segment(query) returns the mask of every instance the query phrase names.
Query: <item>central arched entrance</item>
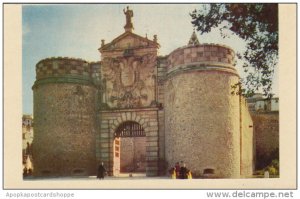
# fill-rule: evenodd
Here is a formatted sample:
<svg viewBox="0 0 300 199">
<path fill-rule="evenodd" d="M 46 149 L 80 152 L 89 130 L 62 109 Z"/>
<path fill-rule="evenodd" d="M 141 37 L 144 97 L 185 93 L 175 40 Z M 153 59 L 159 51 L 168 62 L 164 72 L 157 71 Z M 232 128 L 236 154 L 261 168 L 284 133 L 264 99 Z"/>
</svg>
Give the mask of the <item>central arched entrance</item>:
<svg viewBox="0 0 300 199">
<path fill-rule="evenodd" d="M 138 123 L 134 121 L 126 121 L 121 123 L 118 127 L 114 133 L 114 162 L 113 175 L 117 176 L 122 173 L 146 173 L 146 134 L 142 126 Z"/>
</svg>

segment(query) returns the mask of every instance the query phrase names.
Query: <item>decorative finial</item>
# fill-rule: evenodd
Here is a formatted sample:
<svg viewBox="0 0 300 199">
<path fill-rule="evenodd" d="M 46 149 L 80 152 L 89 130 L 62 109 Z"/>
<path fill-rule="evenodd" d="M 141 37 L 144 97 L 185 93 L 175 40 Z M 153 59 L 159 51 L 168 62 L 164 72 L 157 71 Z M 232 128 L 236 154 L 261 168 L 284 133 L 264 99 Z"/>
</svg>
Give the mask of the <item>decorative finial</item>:
<svg viewBox="0 0 300 199">
<path fill-rule="evenodd" d="M 157 43 L 157 35 L 154 35 L 153 37 L 153 41 Z"/>
<path fill-rule="evenodd" d="M 188 43 L 188 45 L 195 45 L 200 44 L 200 43 L 195 32 L 195 29 L 194 29 L 190 39 Z"/>
<path fill-rule="evenodd" d="M 147 32 L 145 38 L 148 39 L 147 34 Z"/>
<path fill-rule="evenodd" d="M 132 32 L 133 28 L 134 29 L 132 21 L 133 13 L 133 11 L 129 9 L 129 6 L 127 6 L 127 8 L 126 12 L 124 8 L 123 11 L 126 17 L 126 23 L 124 27 L 125 31 L 128 32 Z"/>
<path fill-rule="evenodd" d="M 105 40 L 103 38 L 101 41 L 101 46 L 102 48 L 105 44 Z"/>
</svg>

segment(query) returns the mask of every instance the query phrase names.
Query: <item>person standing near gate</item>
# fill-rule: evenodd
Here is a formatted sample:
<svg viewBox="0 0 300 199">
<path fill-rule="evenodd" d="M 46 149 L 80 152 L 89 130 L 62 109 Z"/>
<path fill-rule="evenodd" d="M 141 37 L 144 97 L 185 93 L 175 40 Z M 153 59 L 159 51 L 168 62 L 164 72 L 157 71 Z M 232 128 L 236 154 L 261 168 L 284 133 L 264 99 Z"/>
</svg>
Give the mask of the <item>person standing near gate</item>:
<svg viewBox="0 0 300 199">
<path fill-rule="evenodd" d="M 98 178 L 101 180 L 102 179 L 104 179 L 104 176 L 106 172 L 106 170 L 103 163 L 102 161 L 98 168 L 97 177 Z"/>
<path fill-rule="evenodd" d="M 180 170 L 181 168 L 179 162 L 176 162 L 175 166 L 176 178 L 179 179 L 180 177 Z"/>
<path fill-rule="evenodd" d="M 188 177 L 188 168 L 187 170 L 186 166 L 184 162 L 182 166 L 180 169 L 180 179 L 187 179 Z"/>
</svg>

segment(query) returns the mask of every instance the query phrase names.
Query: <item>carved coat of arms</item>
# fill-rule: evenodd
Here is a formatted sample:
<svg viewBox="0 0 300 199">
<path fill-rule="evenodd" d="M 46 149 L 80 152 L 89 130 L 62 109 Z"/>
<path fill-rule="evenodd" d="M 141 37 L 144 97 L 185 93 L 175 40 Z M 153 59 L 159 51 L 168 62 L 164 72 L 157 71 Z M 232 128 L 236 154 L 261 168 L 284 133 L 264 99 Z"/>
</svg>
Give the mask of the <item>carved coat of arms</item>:
<svg viewBox="0 0 300 199">
<path fill-rule="evenodd" d="M 155 85 L 155 81 L 154 74 L 155 70 L 156 60 L 154 55 L 146 55 L 142 56 L 127 57 L 111 58 L 107 58 L 103 61 L 102 70 L 102 75 L 105 83 L 105 87 L 104 101 L 112 108 L 129 108 L 149 106 L 154 99 Z"/>
</svg>

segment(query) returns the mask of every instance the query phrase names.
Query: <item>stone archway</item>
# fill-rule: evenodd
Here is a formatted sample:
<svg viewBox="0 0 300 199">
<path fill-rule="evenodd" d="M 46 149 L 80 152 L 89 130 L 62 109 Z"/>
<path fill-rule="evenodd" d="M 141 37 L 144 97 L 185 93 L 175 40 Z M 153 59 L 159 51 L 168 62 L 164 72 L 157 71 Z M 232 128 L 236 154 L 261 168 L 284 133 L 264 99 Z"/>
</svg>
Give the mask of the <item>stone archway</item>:
<svg viewBox="0 0 300 199">
<path fill-rule="evenodd" d="M 159 145 L 158 118 L 158 108 L 144 108 L 146 109 L 132 110 L 103 111 L 101 111 L 100 130 L 96 142 L 97 146 L 96 151 L 96 157 L 98 162 L 103 162 L 108 169 L 109 175 L 115 175 L 114 172 L 116 169 L 117 164 L 114 164 L 115 137 L 115 133 L 120 125 L 125 122 L 129 121 L 138 123 L 144 130 L 146 143 L 146 176 L 158 176 Z"/>
<path fill-rule="evenodd" d="M 121 173 L 146 173 L 146 134 L 142 126 L 138 123 L 134 121 L 125 121 L 119 125 L 114 133 L 114 137 L 113 152 L 114 156 L 113 161 L 113 172 L 115 176 Z"/>
</svg>

